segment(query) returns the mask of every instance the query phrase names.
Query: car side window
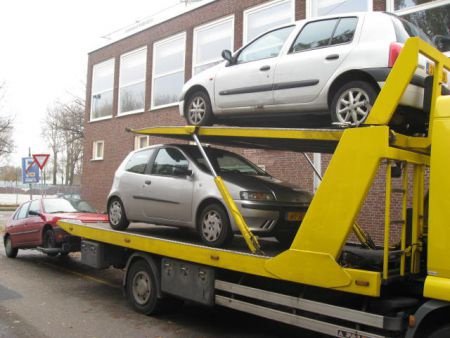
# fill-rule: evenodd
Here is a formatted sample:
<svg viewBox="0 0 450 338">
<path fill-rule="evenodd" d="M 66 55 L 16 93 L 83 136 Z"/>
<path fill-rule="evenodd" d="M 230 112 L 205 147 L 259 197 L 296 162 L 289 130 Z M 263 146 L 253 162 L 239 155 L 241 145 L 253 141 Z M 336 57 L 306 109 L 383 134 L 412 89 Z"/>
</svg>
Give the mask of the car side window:
<svg viewBox="0 0 450 338">
<path fill-rule="evenodd" d="M 152 167 L 151 173 L 156 175 L 169 176 L 180 176 L 176 173 L 182 173 L 187 171 L 189 166 L 189 162 L 185 157 L 178 149 L 172 148 L 163 148 L 159 150 Z"/>
<path fill-rule="evenodd" d="M 39 200 L 33 200 L 30 205 L 28 212 L 29 215 L 30 211 L 34 211 L 39 213 L 40 211 L 40 205 Z"/>
<path fill-rule="evenodd" d="M 31 202 L 28 202 L 22 206 L 18 214 L 17 219 L 23 219 L 27 217 L 28 210 L 30 203 Z"/>
<path fill-rule="evenodd" d="M 237 63 L 239 64 L 278 56 L 285 42 L 294 28 L 296 26 L 289 26 L 271 31 L 267 33 L 255 40 L 243 49 L 239 54 L 237 58 Z"/>
<path fill-rule="evenodd" d="M 356 30 L 357 22 L 357 18 L 353 17 L 349 17 L 351 18 L 342 18 L 339 22 L 334 33 L 331 41 L 331 45 L 341 44 L 351 42 L 353 39 L 354 34 Z"/>
<path fill-rule="evenodd" d="M 357 21 L 357 17 L 350 17 L 348 18 L 323 20 L 312 22 L 305 25 L 297 37 L 291 49 L 291 52 L 297 52 L 319 48 L 339 44 L 347 43 L 352 41 L 356 29 Z"/>
<path fill-rule="evenodd" d="M 144 174 L 150 158 L 152 153 L 153 153 L 153 149 L 149 149 L 145 150 L 134 153 L 127 163 L 125 167 L 125 170 L 129 172 L 141 174 Z"/>
</svg>

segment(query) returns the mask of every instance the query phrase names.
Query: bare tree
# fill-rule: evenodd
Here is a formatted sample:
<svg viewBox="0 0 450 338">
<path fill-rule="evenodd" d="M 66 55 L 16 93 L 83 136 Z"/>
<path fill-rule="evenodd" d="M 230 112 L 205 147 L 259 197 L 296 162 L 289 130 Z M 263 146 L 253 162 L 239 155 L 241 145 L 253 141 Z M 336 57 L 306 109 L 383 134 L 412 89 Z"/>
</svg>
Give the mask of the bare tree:
<svg viewBox="0 0 450 338">
<path fill-rule="evenodd" d="M 14 149 L 14 145 L 12 136 L 13 126 L 13 121 L 12 117 L 5 115 L 4 114 L 1 103 L 3 102 L 6 94 L 5 83 L 1 82 L 0 85 L 0 160 L 7 154 L 12 153 Z"/>
<path fill-rule="evenodd" d="M 47 115 L 44 122 L 43 135 L 48 141 L 53 154 L 53 170 L 52 174 L 53 178 L 53 183 L 56 184 L 58 170 L 59 172 L 62 168 L 64 172 L 64 184 L 72 185 L 74 181 L 74 177 L 78 169 L 80 171 L 83 152 L 84 127 L 83 129 L 85 105 L 83 100 L 78 97 L 67 103 L 57 102 L 47 110 Z"/>
</svg>

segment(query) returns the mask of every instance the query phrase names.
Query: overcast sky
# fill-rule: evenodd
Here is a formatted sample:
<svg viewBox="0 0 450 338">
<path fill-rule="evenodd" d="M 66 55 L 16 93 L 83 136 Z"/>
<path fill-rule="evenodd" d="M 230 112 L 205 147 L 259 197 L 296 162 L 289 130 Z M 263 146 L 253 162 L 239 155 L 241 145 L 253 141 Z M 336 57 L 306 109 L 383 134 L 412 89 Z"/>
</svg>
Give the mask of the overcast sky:
<svg viewBox="0 0 450 338">
<path fill-rule="evenodd" d="M 0 6 L 0 82 L 6 83 L 6 94 L 0 105 L 1 115 L 9 114 L 14 116 L 14 136 L 16 151 L 10 158 L 9 164 L 20 167 L 20 158 L 27 156 L 29 146 L 32 153 L 48 153 L 45 142 L 40 138 L 41 126 L 48 107 L 58 100 L 64 101 L 72 95 L 85 97 L 87 54 L 106 40 L 101 37 L 160 11 L 166 8 L 173 8 L 181 0 L 37 0 L 3 0 Z"/>
</svg>

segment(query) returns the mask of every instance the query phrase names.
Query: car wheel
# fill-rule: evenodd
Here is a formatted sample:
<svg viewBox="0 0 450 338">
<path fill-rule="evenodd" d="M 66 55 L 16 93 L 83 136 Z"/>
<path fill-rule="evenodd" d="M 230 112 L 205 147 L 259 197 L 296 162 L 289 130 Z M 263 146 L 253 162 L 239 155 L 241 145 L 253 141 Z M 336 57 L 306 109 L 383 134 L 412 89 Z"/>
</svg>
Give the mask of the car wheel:
<svg viewBox="0 0 450 338">
<path fill-rule="evenodd" d="M 211 104 L 209 97 L 207 93 L 203 91 L 198 91 L 193 94 L 189 96 L 186 106 L 185 117 L 189 125 L 202 126 L 207 126 L 213 124 L 213 116 Z"/>
<path fill-rule="evenodd" d="M 351 81 L 344 85 L 334 94 L 330 108 L 332 122 L 336 123 L 349 124 L 352 126 L 357 126 L 365 121 L 373 105 L 378 94 L 378 90 L 373 87 L 370 83 L 362 81 Z"/>
<path fill-rule="evenodd" d="M 132 263 L 127 273 L 126 290 L 128 300 L 134 309 L 139 312 L 147 315 L 154 314 L 162 310 L 162 300 L 157 298 L 157 281 L 154 273 L 148 263 L 142 259 Z"/>
<path fill-rule="evenodd" d="M 129 222 L 126 216 L 124 206 L 123 208 L 123 203 L 117 198 L 113 198 L 109 204 L 108 209 L 109 222 L 111 227 L 112 228 L 116 230 L 124 230 L 129 226 Z"/>
<path fill-rule="evenodd" d="M 55 235 L 53 230 L 51 229 L 47 229 L 44 233 L 43 244 L 44 248 L 49 249 L 53 249 L 57 248 Z M 57 255 L 58 255 L 58 253 L 50 252 L 52 253 L 47 253 L 48 256 L 53 257 Z"/>
<path fill-rule="evenodd" d="M 230 225 L 229 219 L 225 209 L 221 205 L 217 204 L 211 204 L 205 207 L 201 213 L 199 221 L 199 229 L 200 236 L 202 240 L 206 245 L 216 247 L 222 247 L 231 242 L 233 235 Z"/>
<path fill-rule="evenodd" d="M 17 256 L 18 252 L 18 248 L 14 248 L 12 245 L 12 243 L 10 238 L 9 236 L 5 238 L 4 243 L 6 256 L 9 258 L 14 258 Z"/>
</svg>

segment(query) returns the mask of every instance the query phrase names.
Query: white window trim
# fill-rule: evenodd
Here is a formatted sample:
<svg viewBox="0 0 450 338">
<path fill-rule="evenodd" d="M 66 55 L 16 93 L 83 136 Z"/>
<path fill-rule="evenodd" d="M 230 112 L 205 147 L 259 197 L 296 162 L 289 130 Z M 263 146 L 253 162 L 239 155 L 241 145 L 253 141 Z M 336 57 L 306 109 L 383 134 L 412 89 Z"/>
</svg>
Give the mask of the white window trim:
<svg viewBox="0 0 450 338">
<path fill-rule="evenodd" d="M 253 14 L 266 9 L 280 4 L 281 3 L 291 3 L 292 10 L 291 11 L 291 23 L 295 22 L 295 10 L 296 2 L 293 0 L 273 0 L 273 1 L 259 5 L 255 6 L 245 10 L 243 13 L 243 45 L 247 45 L 246 44 L 251 41 L 247 41 L 248 25 L 248 19 L 249 15 Z"/>
<path fill-rule="evenodd" d="M 121 86 L 121 78 L 120 80 L 121 69 L 119 69 L 119 89 L 118 102 L 118 106 L 117 108 L 118 112 L 117 116 L 121 116 L 139 113 L 142 113 L 145 109 L 145 88 L 147 68 L 147 46 L 144 46 L 129 52 L 122 54 L 120 58 L 120 66 L 121 68 L 123 59 L 130 55 L 139 53 L 145 50 L 145 67 L 144 71 L 143 78 L 141 81 L 137 81 L 131 82 Z M 134 85 L 139 83 L 144 83 L 144 105 L 142 109 L 137 109 L 130 111 L 124 112 L 120 112 L 121 93 L 121 89 L 130 86 Z"/>
<path fill-rule="evenodd" d="M 146 147 L 139 147 L 140 143 L 140 139 L 145 138 L 146 138 L 147 142 L 147 148 L 149 145 L 149 135 L 136 135 L 135 138 L 134 150 L 143 149 Z"/>
<path fill-rule="evenodd" d="M 320 17 L 314 15 L 313 11 L 314 5 L 313 7 L 313 2 L 315 2 L 318 0 L 307 0 L 306 2 L 305 11 L 306 17 L 307 19 L 316 17 Z M 368 10 L 366 11 L 370 12 L 373 11 L 373 0 L 366 0 L 366 1 L 368 5 Z M 394 0 L 385 0 L 388 2 L 386 3 L 387 9 L 388 7 L 388 3 Z M 388 9 L 386 10 L 389 11 Z"/>
<path fill-rule="evenodd" d="M 412 13 L 419 11 L 426 10 L 438 7 L 449 4 L 448 0 L 435 0 L 431 2 L 418 5 L 395 11 L 394 0 L 387 0 L 386 7 L 387 11 L 394 12 L 398 15 L 404 15 Z"/>
<path fill-rule="evenodd" d="M 92 156 L 92 161 L 99 161 L 104 159 L 104 149 L 105 151 L 104 144 L 105 146 L 104 140 L 93 141 Z M 97 146 L 98 144 L 102 144 L 102 152 L 101 157 L 97 157 Z"/>
<path fill-rule="evenodd" d="M 92 70 L 91 85 L 90 106 L 90 122 L 92 122 L 112 118 L 113 114 L 111 111 L 111 115 L 104 116 L 96 118 L 92 118 L 93 108 L 93 96 L 96 95 L 111 91 L 113 91 L 113 97 L 114 95 L 114 82 L 115 62 L 115 58 L 110 58 L 94 65 L 93 66 Z M 112 87 L 106 90 L 104 90 L 100 92 L 93 92 L 92 89 L 94 81 L 94 71 L 95 67 L 111 61 L 112 59 L 113 61 L 113 80 Z"/>
<path fill-rule="evenodd" d="M 154 110 L 162 108 L 174 106 L 178 105 L 178 102 L 176 102 L 164 105 L 160 105 L 156 106 L 153 104 L 154 94 L 154 80 L 158 78 L 177 73 L 183 70 L 183 75 L 185 75 L 186 51 L 186 32 L 184 32 L 177 34 L 165 39 L 154 42 L 153 46 L 152 65 L 152 86 L 150 102 L 150 110 Z M 160 74 L 155 77 L 155 52 L 158 46 L 164 45 L 174 41 L 181 38 L 182 38 L 184 43 L 183 56 L 183 67 L 166 73 Z"/>
<path fill-rule="evenodd" d="M 194 71 L 196 67 L 203 66 L 215 62 L 219 61 L 223 58 L 219 55 L 216 59 L 209 60 L 209 61 L 197 64 L 196 58 L 197 52 L 197 36 L 198 32 L 201 32 L 215 27 L 226 22 L 231 21 L 231 51 L 234 52 L 235 24 L 235 19 L 234 14 L 208 23 L 200 26 L 195 27 L 193 33 L 193 38 L 192 65 L 191 74 L 194 75 Z"/>
</svg>

